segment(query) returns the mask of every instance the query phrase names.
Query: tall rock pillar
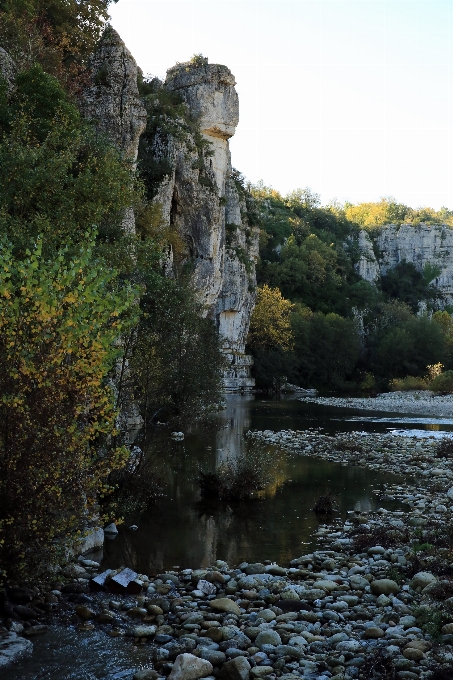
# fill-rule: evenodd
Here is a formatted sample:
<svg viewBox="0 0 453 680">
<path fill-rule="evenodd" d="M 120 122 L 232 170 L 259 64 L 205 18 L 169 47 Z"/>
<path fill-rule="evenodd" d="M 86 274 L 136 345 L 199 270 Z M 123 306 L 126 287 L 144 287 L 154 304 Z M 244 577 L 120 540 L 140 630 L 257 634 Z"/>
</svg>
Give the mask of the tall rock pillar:
<svg viewBox="0 0 453 680">
<path fill-rule="evenodd" d="M 256 284 L 255 267 L 258 251 L 258 230 L 249 225 L 245 195 L 232 170 L 228 140 L 234 135 L 239 119 L 239 105 L 234 76 L 226 66 L 208 63 L 206 59 L 199 58 L 187 63 L 179 64 L 167 71 L 165 87 L 181 96 L 191 117 L 197 121 L 203 138 L 207 144 L 200 165 L 200 153 L 195 149 L 196 140 L 179 141 L 166 135 L 157 134 L 155 142 L 156 158 L 168 160 L 172 169 L 159 188 L 155 200 L 161 204 L 163 214 L 167 221 L 177 229 L 187 247 L 187 258 L 192 261 L 194 268 L 194 280 L 206 313 L 217 322 L 228 365 L 225 375 L 225 388 L 229 390 L 247 390 L 255 386 L 250 374 L 252 358 L 245 354 L 245 343 L 249 327 L 250 315 L 254 305 Z"/>
<path fill-rule="evenodd" d="M 108 25 L 90 62 L 90 83 L 83 93 L 81 104 L 82 111 L 87 118 L 94 121 L 98 130 L 106 135 L 121 151 L 124 159 L 130 162 L 132 170 L 136 165 L 139 139 L 146 125 L 146 111 L 140 98 L 137 85 L 137 64 L 117 32 Z M 132 208 L 128 208 L 123 221 L 123 228 L 129 232 L 135 232 L 135 221 Z"/>
</svg>

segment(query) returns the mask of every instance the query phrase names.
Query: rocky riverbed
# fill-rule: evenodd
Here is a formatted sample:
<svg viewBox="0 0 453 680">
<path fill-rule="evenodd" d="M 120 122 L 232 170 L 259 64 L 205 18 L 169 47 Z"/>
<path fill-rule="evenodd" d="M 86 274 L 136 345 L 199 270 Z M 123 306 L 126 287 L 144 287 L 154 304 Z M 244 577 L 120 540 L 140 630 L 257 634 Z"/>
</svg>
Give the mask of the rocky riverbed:
<svg viewBox="0 0 453 680">
<path fill-rule="evenodd" d="M 375 396 L 354 398 L 338 397 L 301 397 L 299 400 L 325 405 L 373 411 L 390 412 L 396 412 L 428 415 L 440 417 L 453 417 L 453 395 L 439 395 L 426 390 L 417 391 L 398 391 L 379 394 Z"/>
<path fill-rule="evenodd" d="M 317 530 L 318 550 L 295 557 L 290 564 L 242 563 L 235 568 L 220 560 L 207 569 L 176 569 L 160 574 L 136 574 L 122 568 L 99 575 L 99 564 L 80 558 L 79 564 L 69 565 L 54 584 L 37 584 L 7 589 L 2 605 L 4 649 L 45 631 L 48 624 L 71 625 L 77 635 L 87 636 L 99 630 L 147 650 L 147 662 L 126 677 L 142 680 L 168 677 L 172 680 L 194 680 L 201 678 L 232 680 L 313 678 L 317 680 L 359 678 L 444 679 L 453 677 L 453 532 L 451 528 L 453 507 L 453 469 L 449 446 L 427 439 L 345 433 L 330 437 L 317 430 L 248 433 L 250 437 L 300 454 L 405 474 L 408 483 L 375 490 L 380 496 L 404 502 L 407 511 L 350 512 L 346 520 L 327 521 Z"/>
</svg>

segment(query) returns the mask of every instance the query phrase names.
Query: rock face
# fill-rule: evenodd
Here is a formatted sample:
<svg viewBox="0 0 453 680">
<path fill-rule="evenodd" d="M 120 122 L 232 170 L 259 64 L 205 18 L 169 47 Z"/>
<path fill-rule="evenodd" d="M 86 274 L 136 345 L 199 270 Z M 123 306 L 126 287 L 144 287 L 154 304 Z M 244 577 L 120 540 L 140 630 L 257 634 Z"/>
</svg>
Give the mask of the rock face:
<svg viewBox="0 0 453 680">
<path fill-rule="evenodd" d="M 14 86 L 15 76 L 16 70 L 15 65 L 12 59 L 8 53 L 0 46 L 0 75 L 5 79 L 7 84 L 8 90 L 12 90 Z"/>
<path fill-rule="evenodd" d="M 97 49 L 90 62 L 91 73 L 89 86 L 85 89 L 81 102 L 82 111 L 87 118 L 94 121 L 98 130 L 106 135 L 121 151 L 124 158 L 134 167 L 137 159 L 139 138 L 146 126 L 146 111 L 140 98 L 137 85 L 137 65 L 133 57 L 116 31 L 109 26 L 105 30 Z M 123 224 L 125 230 L 133 232 L 135 228 L 133 209 L 127 209 Z"/>
<path fill-rule="evenodd" d="M 403 261 L 413 263 L 418 270 L 422 271 L 426 265 L 433 265 L 440 269 L 439 275 L 433 279 L 432 283 L 438 288 L 443 297 L 443 305 L 452 304 L 453 300 L 453 229 L 446 225 L 389 225 L 381 228 L 371 235 L 363 229 L 359 235 L 359 241 L 360 259 L 356 266 L 356 270 L 363 278 L 371 283 L 376 283 L 382 275 Z"/>
<path fill-rule="evenodd" d="M 156 127 L 151 146 L 151 154 L 155 164 L 167 168 L 158 183 L 154 202 L 160 205 L 164 221 L 177 232 L 182 244 L 182 254 L 171 251 L 165 266 L 171 276 L 175 256 L 193 265 L 193 277 L 205 315 L 216 320 L 228 366 L 225 375 L 225 388 L 229 390 L 248 389 L 255 385 L 250 373 L 252 358 L 244 353 L 251 312 L 254 308 L 256 283 L 255 266 L 258 255 L 258 229 L 252 225 L 247 208 L 248 196 L 232 168 L 228 140 L 234 134 L 239 118 L 239 107 L 234 76 L 226 66 L 207 63 L 207 59 L 200 58 L 168 69 L 164 88 L 181 96 L 190 118 L 197 121 L 201 135 L 184 125 L 184 121 L 176 122 L 177 131 Z M 86 117 L 95 121 L 98 130 L 105 133 L 121 150 L 124 156 L 135 167 L 140 136 L 146 125 L 146 112 L 137 90 L 137 64 L 119 36 L 111 27 L 107 27 L 91 63 L 91 80 L 82 97 L 82 109 Z M 131 208 L 126 212 L 123 227 L 132 233 L 135 228 L 134 214 Z"/>
<path fill-rule="evenodd" d="M 166 162 L 170 170 L 159 186 L 154 200 L 161 205 L 163 217 L 169 225 L 176 229 L 185 245 L 184 257 L 193 263 L 194 271 L 193 276 L 207 315 L 216 321 L 228 361 L 228 368 L 225 375 L 225 387 L 230 390 L 251 388 L 255 383 L 250 376 L 251 358 L 245 354 L 245 344 L 251 312 L 254 306 L 256 281 L 255 266 L 258 255 L 258 229 L 251 225 L 247 209 L 246 194 L 232 169 L 228 140 L 234 133 L 239 117 L 238 97 L 235 88 L 235 78 L 227 67 L 208 63 L 202 60 L 180 64 L 168 70 L 165 85 L 166 90 L 179 93 L 186 105 L 190 116 L 198 121 L 204 144 L 204 149 L 191 133 L 178 140 L 174 135 L 158 130 L 153 143 L 153 153 L 157 162 Z"/>
</svg>

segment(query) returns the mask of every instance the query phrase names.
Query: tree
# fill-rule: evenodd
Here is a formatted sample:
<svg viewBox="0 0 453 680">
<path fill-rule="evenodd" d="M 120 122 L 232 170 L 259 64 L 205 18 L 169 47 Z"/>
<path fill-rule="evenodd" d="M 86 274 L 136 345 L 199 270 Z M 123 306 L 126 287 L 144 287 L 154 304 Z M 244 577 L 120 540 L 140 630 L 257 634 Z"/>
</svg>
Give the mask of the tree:
<svg viewBox="0 0 453 680">
<path fill-rule="evenodd" d="M 119 151 L 96 133 L 91 125 L 82 120 L 77 109 L 70 101 L 58 81 L 36 65 L 17 76 L 17 89 L 11 99 L 0 98 L 0 122 L 3 121 L 3 136 L 0 140 L 0 233 L 6 234 L 17 250 L 23 252 L 39 234 L 46 235 L 42 245 L 48 250 L 57 248 L 68 240 L 76 243 L 81 240 L 86 229 L 94 224 L 99 226 L 98 241 L 120 240 L 121 236 L 121 222 L 124 209 L 138 200 L 127 163 L 121 160 Z"/>
<path fill-rule="evenodd" d="M 388 271 L 382 278 L 382 290 L 389 298 L 393 298 L 405 303 L 416 313 L 421 300 L 432 300 L 439 296 L 439 292 L 427 279 L 431 275 L 432 271 L 426 276 L 421 272 L 417 270 L 413 263 L 403 261 Z"/>
<path fill-rule="evenodd" d="M 438 324 L 442 332 L 445 344 L 445 357 L 444 362 L 447 369 L 453 369 L 453 317 L 446 311 L 438 311 L 433 314 L 432 319 L 434 323 Z"/>
<path fill-rule="evenodd" d="M 51 262 L 44 257 L 41 238 L 32 251 L 26 251 L 23 261 L 15 259 L 12 246 L 3 241 L 0 253 L 0 561 L 7 576 L 31 575 L 53 561 L 61 558 L 65 540 L 74 536 L 93 510 L 98 493 L 105 485 L 110 472 L 124 464 L 127 450 L 113 444 L 116 416 L 114 395 L 105 378 L 120 354 L 119 336 L 134 322 L 133 302 L 137 292 L 127 286 L 121 286 L 115 271 L 106 272 L 105 267 L 93 257 L 95 235 L 91 234 L 70 257 L 68 249 L 61 249 Z"/>
<path fill-rule="evenodd" d="M 212 320 L 203 317 L 201 305 L 196 301 L 196 294 L 189 282 L 183 278 L 176 280 L 150 273 L 146 277 L 146 291 L 140 302 L 142 313 L 131 352 L 130 368 L 135 384 L 136 395 L 142 406 L 145 422 L 151 422 L 158 411 L 160 418 L 196 419 L 206 414 L 221 399 L 223 359 L 221 354 L 218 333 Z"/>
<path fill-rule="evenodd" d="M 108 10 L 111 0 L 0 0 L 0 43 L 11 55 L 21 68 L 26 68 L 37 62 L 41 64 L 45 70 L 54 75 L 69 89 L 76 92 L 82 82 L 87 59 L 93 52 L 108 18 Z"/>
<path fill-rule="evenodd" d="M 425 316 L 417 317 L 412 314 L 406 305 L 398 303 L 391 305 L 383 305 L 373 328 L 369 329 L 366 360 L 375 375 L 388 379 L 425 375 L 427 365 L 435 364 L 439 362 L 444 363 L 445 345 L 443 334 L 439 324 Z"/>
<path fill-rule="evenodd" d="M 284 350 L 291 349 L 293 341 L 290 316 L 294 305 L 288 300 L 284 299 L 278 288 L 271 288 L 265 284 L 258 290 L 256 306 L 251 317 L 248 343 L 252 349 L 274 349 L 279 348 Z"/>
</svg>

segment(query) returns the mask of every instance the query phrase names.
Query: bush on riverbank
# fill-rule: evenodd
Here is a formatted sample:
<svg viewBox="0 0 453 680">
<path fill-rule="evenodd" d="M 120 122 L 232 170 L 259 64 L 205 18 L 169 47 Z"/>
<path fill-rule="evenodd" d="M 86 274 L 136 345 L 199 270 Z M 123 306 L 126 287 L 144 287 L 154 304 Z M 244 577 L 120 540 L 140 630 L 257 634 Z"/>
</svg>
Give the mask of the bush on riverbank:
<svg viewBox="0 0 453 680">
<path fill-rule="evenodd" d="M 251 446 L 246 456 L 226 460 L 221 463 L 215 472 L 208 472 L 200 471 L 198 481 L 201 495 L 206 498 L 215 498 L 221 500 L 246 500 L 254 497 L 257 492 L 262 491 L 273 481 L 273 466 L 274 460 L 270 453 L 259 446 Z"/>
<path fill-rule="evenodd" d="M 389 382 L 389 387 L 391 391 L 409 391 L 428 390 L 429 388 L 426 379 L 420 377 L 412 376 L 408 376 L 404 378 L 395 378 Z"/>
<path fill-rule="evenodd" d="M 115 271 L 108 272 L 93 259 L 95 233 L 70 256 L 63 248 L 51 262 L 43 256 L 41 242 L 22 260 L 16 260 L 11 246 L 4 243 L 0 253 L 0 550 L 1 576 L 18 578 L 35 574 L 64 555 L 65 542 L 80 533 L 79 529 L 94 511 L 98 492 L 105 487 L 111 471 L 123 466 L 128 454 L 127 449 L 114 443 L 116 413 L 114 393 L 104 380 L 119 354 L 118 341 L 123 331 L 135 321 L 132 310 L 135 294 L 129 285 L 120 285 Z"/>
</svg>

